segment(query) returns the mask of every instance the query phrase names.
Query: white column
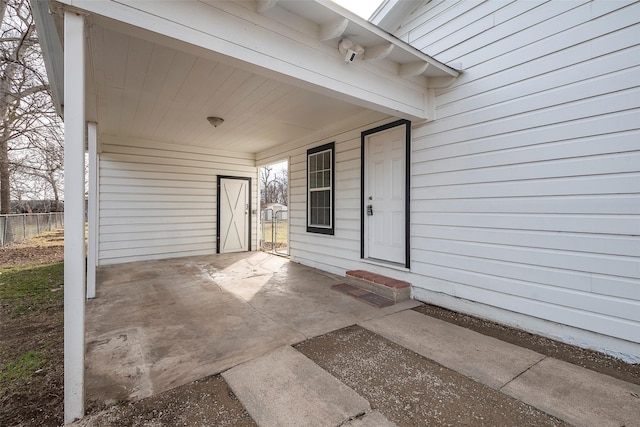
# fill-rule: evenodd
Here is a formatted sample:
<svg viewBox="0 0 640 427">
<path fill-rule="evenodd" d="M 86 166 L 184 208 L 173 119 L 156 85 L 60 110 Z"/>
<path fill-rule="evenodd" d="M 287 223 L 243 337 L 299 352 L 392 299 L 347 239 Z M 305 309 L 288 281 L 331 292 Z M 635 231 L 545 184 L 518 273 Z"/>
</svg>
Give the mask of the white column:
<svg viewBox="0 0 640 427">
<path fill-rule="evenodd" d="M 89 122 L 87 126 L 88 156 L 89 171 L 88 200 L 88 235 L 87 268 L 87 299 L 95 298 L 96 294 L 96 274 L 97 260 L 98 238 L 98 182 L 99 178 L 98 167 L 97 132 L 97 124 L 93 122 Z"/>
<path fill-rule="evenodd" d="M 84 415 L 84 360 L 85 302 L 84 185 L 85 100 L 85 77 L 84 18 L 71 12 L 65 12 L 64 21 L 64 108 L 65 142 L 64 156 L 65 184 L 64 188 L 65 202 L 64 289 L 64 419 L 66 424 Z"/>
</svg>

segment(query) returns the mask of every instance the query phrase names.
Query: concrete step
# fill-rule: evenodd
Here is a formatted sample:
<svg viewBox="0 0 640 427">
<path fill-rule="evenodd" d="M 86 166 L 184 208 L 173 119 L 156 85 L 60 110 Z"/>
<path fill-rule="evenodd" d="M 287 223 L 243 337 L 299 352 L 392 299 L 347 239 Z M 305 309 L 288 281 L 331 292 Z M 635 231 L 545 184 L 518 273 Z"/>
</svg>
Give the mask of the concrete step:
<svg viewBox="0 0 640 427">
<path fill-rule="evenodd" d="M 396 303 L 410 299 L 410 285 L 408 282 L 399 280 L 389 277 L 363 270 L 350 270 L 345 273 L 346 284 L 354 286 L 369 291 L 386 298 Z"/>
<path fill-rule="evenodd" d="M 298 351 L 288 345 L 226 371 L 222 375 L 237 397 L 259 426 L 319 426 L 360 425 L 358 420 L 371 414 L 373 422 L 365 425 L 392 425 L 380 414 L 372 413 L 369 402 Z"/>
<path fill-rule="evenodd" d="M 390 299 L 361 288 L 344 283 L 334 285 L 330 287 L 332 289 L 352 297 L 358 300 L 378 308 L 382 308 L 392 306 L 396 303 Z"/>
</svg>

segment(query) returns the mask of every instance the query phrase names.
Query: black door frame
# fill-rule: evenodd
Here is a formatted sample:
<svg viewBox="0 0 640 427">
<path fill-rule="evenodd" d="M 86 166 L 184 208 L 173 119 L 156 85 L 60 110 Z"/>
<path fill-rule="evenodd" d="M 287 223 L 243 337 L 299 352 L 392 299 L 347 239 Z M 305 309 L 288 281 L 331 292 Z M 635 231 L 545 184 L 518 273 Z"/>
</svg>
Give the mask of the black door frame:
<svg viewBox="0 0 640 427">
<path fill-rule="evenodd" d="M 252 215 L 252 205 L 251 182 L 251 177 L 245 177 L 222 175 L 217 175 L 217 199 L 216 210 L 217 208 L 216 217 L 216 253 L 220 255 L 220 223 L 221 187 L 221 179 L 227 179 L 244 180 L 248 181 L 248 197 L 249 201 L 248 216 L 248 251 L 252 250 L 251 244 L 252 236 L 252 223 L 251 219 Z"/>
<path fill-rule="evenodd" d="M 365 193 L 365 151 L 366 137 L 399 126 L 405 126 L 405 262 L 404 267 L 410 269 L 410 180 L 411 172 L 410 168 L 411 164 L 411 123 L 409 120 L 402 119 L 365 131 L 361 132 L 361 216 L 360 255 L 361 259 L 365 259 L 365 212 L 366 206 Z"/>
</svg>

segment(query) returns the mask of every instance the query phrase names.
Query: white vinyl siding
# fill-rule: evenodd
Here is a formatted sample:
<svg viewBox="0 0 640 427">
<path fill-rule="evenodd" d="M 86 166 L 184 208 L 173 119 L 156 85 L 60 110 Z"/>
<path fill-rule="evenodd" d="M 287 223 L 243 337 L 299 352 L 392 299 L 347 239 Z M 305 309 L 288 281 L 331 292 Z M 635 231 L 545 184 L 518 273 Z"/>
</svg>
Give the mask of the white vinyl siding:
<svg viewBox="0 0 640 427">
<path fill-rule="evenodd" d="M 291 260 L 339 274 L 344 274 L 345 270 L 365 268 L 360 261 L 360 170 L 361 166 L 360 149 L 361 132 L 395 120 L 391 118 L 381 121 L 378 113 L 372 113 L 370 122 L 366 126 L 345 124 L 345 131 L 337 131 L 321 139 L 310 138 L 300 142 L 297 148 L 280 147 L 257 154 L 257 164 L 267 164 L 271 161 L 286 157 L 290 157 L 289 216 L 290 231 L 289 236 Z M 335 141 L 335 181 L 334 185 L 335 201 L 334 235 L 326 235 L 307 232 L 307 150 Z"/>
<path fill-rule="evenodd" d="M 257 173 L 253 156 L 182 146 L 121 139 L 107 138 L 102 141 L 102 151 L 100 155 L 100 204 L 99 261 L 101 265 L 144 260 L 211 254 L 216 252 L 216 187 L 217 175 L 228 175 L 252 178 L 252 203 L 255 208 L 257 189 Z M 257 217 L 252 215 L 251 247 L 256 250 Z"/>
<path fill-rule="evenodd" d="M 412 160 L 412 269 L 415 296 L 426 298 L 437 292 L 636 343 L 640 342 L 640 114 L 640 3 L 623 1 L 479 2 L 434 1 L 417 11 L 396 34 L 441 61 L 461 65 L 465 73 L 449 88 L 436 90 L 436 121 L 414 129 Z M 570 334 L 559 329 L 554 333 L 559 336 Z"/>
<path fill-rule="evenodd" d="M 359 133 L 351 132 L 336 141 L 335 152 L 335 177 L 336 205 L 335 214 L 334 235 L 323 235 L 306 232 L 305 216 L 306 206 L 306 175 L 307 171 L 306 150 L 302 150 L 291 156 L 290 217 L 290 252 L 294 260 L 307 264 L 328 264 L 329 268 L 337 266 L 341 270 L 348 267 L 349 260 L 359 259 L 359 206 L 360 202 L 359 181 Z M 352 156 L 357 156 L 355 160 L 350 160 Z M 357 167 L 355 174 L 351 171 Z M 355 140 L 357 135 L 357 145 Z"/>
<path fill-rule="evenodd" d="M 459 2 L 434 0 L 416 12 L 397 34 L 437 58 L 462 67 L 464 72 L 449 88 L 436 90 L 436 120 L 413 127 L 411 160 L 411 270 L 394 270 L 360 260 L 360 132 L 394 120 L 379 121 L 305 142 L 295 149 L 278 148 L 257 155 L 260 163 L 290 155 L 290 243 L 292 260 L 337 273 L 361 268 L 410 281 L 414 298 L 438 303 L 621 356 L 634 361 L 640 360 L 640 105 L 640 39 L 634 36 L 639 30 L 640 4 L 619 1 L 519 2 Z M 306 149 L 336 140 L 335 191 L 335 237 L 306 234 Z"/>
<path fill-rule="evenodd" d="M 395 120 L 391 118 L 302 142 L 298 148 L 276 148 L 257 155 L 259 164 L 290 155 L 290 244 L 292 260 L 340 274 L 349 269 L 364 269 L 410 281 L 414 298 L 437 303 L 620 356 L 634 362 L 640 361 L 640 98 L 640 44 L 639 3 L 622 1 L 532 1 L 522 2 L 433 0 L 412 14 L 396 34 L 436 58 L 463 69 L 463 74 L 447 88 L 436 89 L 436 121 L 413 125 L 411 161 L 411 270 L 394 269 L 360 260 L 360 132 Z M 336 140 L 335 191 L 335 237 L 306 234 L 306 149 Z"/>
</svg>

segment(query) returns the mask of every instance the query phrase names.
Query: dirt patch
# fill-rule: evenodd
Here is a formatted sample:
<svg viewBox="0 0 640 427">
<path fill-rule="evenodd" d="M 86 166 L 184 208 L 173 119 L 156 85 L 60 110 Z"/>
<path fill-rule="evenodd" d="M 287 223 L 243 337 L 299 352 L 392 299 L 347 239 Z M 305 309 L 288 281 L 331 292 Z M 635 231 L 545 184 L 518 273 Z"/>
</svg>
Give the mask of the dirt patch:
<svg viewBox="0 0 640 427">
<path fill-rule="evenodd" d="M 57 332 L 56 327 L 51 325 L 51 321 L 42 316 L 38 322 L 34 322 L 28 327 L 21 328 L 15 332 L 36 341 L 45 342 L 44 357 L 46 363 L 41 367 L 31 372 L 31 378 L 19 387 L 2 390 L 0 401 L 0 425 L 7 426 L 17 425 L 26 426 L 58 426 L 62 424 L 63 410 L 63 344 L 61 335 Z M 8 339 L 7 344 L 12 345 L 15 352 L 3 354 L 1 358 L 8 357 L 20 358 L 19 349 L 24 349 L 25 345 L 17 340 Z M 3 338 L 3 348 L 5 345 L 5 330 L 1 334 Z"/>
<path fill-rule="evenodd" d="M 103 427 L 112 426 L 144 426 L 148 427 L 163 426 L 228 426 L 249 427 L 257 425 L 251 418 L 220 375 L 215 375 L 171 390 L 152 397 L 135 402 L 115 405 L 103 411 L 87 417 L 73 425 L 82 426 Z"/>
<path fill-rule="evenodd" d="M 304 342 L 296 346 L 297 349 L 369 401 L 373 410 L 377 410 L 390 420 L 401 426 L 448 425 L 494 426 L 499 425 L 563 426 L 567 424 L 530 406 L 470 379 L 465 376 L 438 364 L 359 326 L 351 326 Z"/>
<path fill-rule="evenodd" d="M 0 277 L 0 341 L 0 425 L 57 426 L 62 423 L 63 405 L 63 304 L 62 291 L 63 269 L 61 263 L 23 271 L 19 270 L 2 269 Z M 17 276 L 24 280 L 34 279 L 35 285 L 26 289 L 10 289 L 12 282 Z"/>
<path fill-rule="evenodd" d="M 64 229 L 57 229 L 50 232 L 45 233 L 35 238 L 22 243 L 8 246 L 0 249 L 0 267 L 18 266 L 25 265 L 41 265 L 62 262 L 64 259 Z"/>
<path fill-rule="evenodd" d="M 14 266 L 36 264 L 44 265 L 62 261 L 64 257 L 64 247 L 26 247 L 20 246 L 13 248 L 4 248 L 0 249 L 0 265 L 7 266 Z"/>
<path fill-rule="evenodd" d="M 63 420 L 63 264 L 63 230 L 59 229 L 42 235 L 30 241 L 0 249 L 0 338 L 0 426 L 60 426 Z"/>
<path fill-rule="evenodd" d="M 563 425 L 558 421 L 529 406 L 489 389 L 362 328 L 354 326 L 303 343 L 297 348 L 366 398 L 388 418 L 401 425 Z M 62 229 L 25 243 L 0 250 L 0 366 L 0 426 L 60 426 L 63 419 L 63 240 Z M 220 376 L 213 376 L 137 402 L 122 402 L 107 408 L 94 405 L 87 408 L 88 417 L 78 424 L 84 426 L 153 426 L 186 425 L 254 426 L 255 424 Z M 483 320 L 429 305 L 416 308 L 419 312 L 460 325 L 514 344 L 640 385 L 640 365 L 629 365 L 612 358 Z M 15 282 L 12 275 L 22 274 L 29 269 L 29 275 L 20 277 L 26 284 L 26 288 L 13 290 L 6 284 Z"/>
<path fill-rule="evenodd" d="M 431 305 L 424 305 L 413 309 L 420 313 L 452 323 L 501 340 L 513 344 L 530 349 L 539 353 L 605 374 L 625 381 L 640 385 L 640 364 L 630 364 L 598 352 L 578 347 L 489 321 Z"/>
</svg>

